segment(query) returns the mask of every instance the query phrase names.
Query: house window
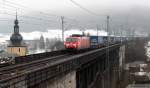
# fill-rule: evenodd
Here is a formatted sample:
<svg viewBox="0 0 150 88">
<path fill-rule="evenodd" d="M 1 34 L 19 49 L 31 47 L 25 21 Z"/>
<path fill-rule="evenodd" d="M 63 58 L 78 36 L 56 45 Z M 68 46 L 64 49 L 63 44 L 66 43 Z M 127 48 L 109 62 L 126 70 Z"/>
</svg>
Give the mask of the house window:
<svg viewBox="0 0 150 88">
<path fill-rule="evenodd" d="M 20 49 L 19 47 L 19 51 L 20 53 Z"/>
</svg>

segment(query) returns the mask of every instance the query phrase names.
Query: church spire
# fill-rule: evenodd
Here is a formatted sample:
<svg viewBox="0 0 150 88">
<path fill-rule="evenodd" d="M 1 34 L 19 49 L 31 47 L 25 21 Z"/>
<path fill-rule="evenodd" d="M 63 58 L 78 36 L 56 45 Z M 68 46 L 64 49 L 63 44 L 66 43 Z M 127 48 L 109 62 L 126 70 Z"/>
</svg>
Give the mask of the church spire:
<svg viewBox="0 0 150 88">
<path fill-rule="evenodd" d="M 12 45 L 21 45 L 21 43 L 23 39 L 19 32 L 19 27 L 18 22 L 19 24 L 17 16 L 17 11 L 16 13 L 16 17 L 14 23 L 14 32 L 10 38 L 10 39 L 12 43 Z"/>
<path fill-rule="evenodd" d="M 19 34 L 19 27 L 18 22 L 19 24 L 17 17 L 17 11 L 16 13 L 16 20 L 14 22 L 15 26 L 14 24 L 14 34 Z"/>
<path fill-rule="evenodd" d="M 16 21 L 17 19 L 17 10 L 16 12 Z"/>
</svg>

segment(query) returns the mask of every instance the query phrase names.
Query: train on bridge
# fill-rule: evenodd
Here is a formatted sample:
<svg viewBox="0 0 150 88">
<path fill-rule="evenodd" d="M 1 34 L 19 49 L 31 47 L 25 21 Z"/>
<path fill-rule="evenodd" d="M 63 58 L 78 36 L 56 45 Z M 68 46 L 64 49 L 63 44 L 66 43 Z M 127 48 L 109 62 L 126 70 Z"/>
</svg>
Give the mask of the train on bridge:
<svg viewBox="0 0 150 88">
<path fill-rule="evenodd" d="M 128 41 L 130 38 L 126 37 L 112 36 L 107 37 L 109 36 L 87 36 L 75 34 L 72 35 L 66 38 L 66 41 L 64 43 L 65 48 L 68 50 L 81 50 L 90 48 L 94 49 L 92 48 L 99 48 L 107 46 L 107 44 L 111 45 L 122 42 Z M 108 41 L 110 42 L 107 42 Z"/>
<path fill-rule="evenodd" d="M 65 43 L 64 41 L 65 50 L 63 51 L 69 51 L 67 50 L 71 51 L 69 50 L 74 51 L 80 51 L 90 49 L 94 49 L 99 48 L 106 47 L 108 43 L 107 41 L 109 40 L 109 46 L 110 45 L 111 45 L 127 41 L 131 40 L 131 38 L 125 37 L 119 37 L 113 36 L 109 36 L 109 38 L 108 40 L 108 36 L 88 36 L 76 34 L 74 34 L 66 38 Z M 14 58 L 13 56 L 13 58 L 11 57 L 0 58 L 0 67 L 2 66 L 6 66 L 3 64 L 9 65 L 18 63 L 29 62 L 34 60 L 35 59 L 44 58 L 50 55 L 50 53 L 53 55 L 57 54 L 54 52 L 55 53 L 51 52 L 43 52 L 45 53 L 34 54 L 25 56 L 17 57 Z M 59 50 L 58 53 L 60 53 Z"/>
</svg>

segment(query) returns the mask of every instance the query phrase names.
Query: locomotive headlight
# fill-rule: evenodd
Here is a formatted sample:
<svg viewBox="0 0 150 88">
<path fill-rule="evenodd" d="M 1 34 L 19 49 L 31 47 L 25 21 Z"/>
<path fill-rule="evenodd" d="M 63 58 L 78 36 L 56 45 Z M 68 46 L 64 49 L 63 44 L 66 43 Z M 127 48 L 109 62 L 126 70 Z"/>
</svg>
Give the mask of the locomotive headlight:
<svg viewBox="0 0 150 88">
<path fill-rule="evenodd" d="M 76 46 L 76 44 L 73 44 L 73 46 Z"/>
<path fill-rule="evenodd" d="M 69 44 L 64 44 L 67 46 L 69 46 Z"/>
</svg>

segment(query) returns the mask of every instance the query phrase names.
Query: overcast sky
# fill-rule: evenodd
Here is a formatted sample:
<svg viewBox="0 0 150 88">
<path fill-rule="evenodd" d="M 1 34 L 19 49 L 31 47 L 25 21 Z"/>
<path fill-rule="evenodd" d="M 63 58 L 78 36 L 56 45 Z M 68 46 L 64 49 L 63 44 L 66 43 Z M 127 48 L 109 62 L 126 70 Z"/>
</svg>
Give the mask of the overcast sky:
<svg viewBox="0 0 150 88">
<path fill-rule="evenodd" d="M 65 18 L 65 28 L 67 29 L 71 29 L 76 28 L 83 29 L 87 28 L 91 29 L 95 29 L 98 24 L 102 30 L 105 26 L 105 23 L 106 17 L 101 15 L 110 15 L 111 19 L 110 25 L 113 27 L 110 29 L 119 29 L 120 25 L 123 25 L 124 28 L 130 27 L 128 28 L 136 30 L 143 32 L 150 32 L 149 30 L 150 26 L 149 27 L 150 17 L 149 19 L 150 11 L 150 0 L 72 0 L 74 1 L 85 8 L 89 10 L 91 12 L 88 12 L 82 9 L 73 3 L 69 0 L 0 0 L 0 32 L 3 33 L 8 33 L 12 32 L 13 28 L 13 22 L 15 18 L 15 12 L 17 8 L 17 11 L 19 16 L 18 18 L 20 21 L 20 30 L 23 32 L 42 31 L 46 31 L 49 29 L 57 29 L 61 28 L 60 20 L 60 16 L 64 16 Z M 93 14 L 98 14 L 99 16 L 95 15 Z"/>
</svg>

